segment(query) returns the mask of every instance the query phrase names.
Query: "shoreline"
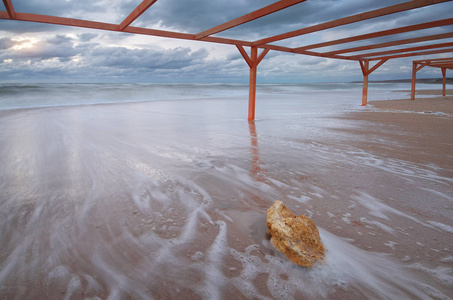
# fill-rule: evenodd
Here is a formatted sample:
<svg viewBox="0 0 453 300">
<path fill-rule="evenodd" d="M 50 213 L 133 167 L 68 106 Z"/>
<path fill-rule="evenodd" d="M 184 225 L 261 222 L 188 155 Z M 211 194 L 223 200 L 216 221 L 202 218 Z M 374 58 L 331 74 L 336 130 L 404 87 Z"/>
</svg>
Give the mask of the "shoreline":
<svg viewBox="0 0 453 300">
<path fill-rule="evenodd" d="M 404 151 L 396 151 L 393 153 L 415 162 L 434 163 L 447 169 L 450 177 L 453 178 L 453 90 L 449 90 L 450 95 L 437 97 L 416 98 L 415 100 L 405 99 L 387 100 L 369 101 L 369 105 L 360 111 L 349 112 L 338 118 L 346 120 L 354 120 L 360 122 L 364 122 L 366 126 L 352 130 L 355 134 L 381 136 L 407 144 Z M 422 95 L 437 95 L 439 91 L 422 90 L 417 94 Z M 418 149 L 418 152 L 409 150 L 412 148 Z M 386 148 L 382 144 L 381 148 Z"/>
<path fill-rule="evenodd" d="M 182 293 L 193 300 L 208 295 L 251 298 L 351 298 L 399 296 L 409 298 L 450 295 L 452 276 L 444 271 L 452 262 L 451 235 L 453 231 L 451 186 L 453 182 L 452 117 L 430 113 L 409 113 L 407 108 L 390 111 L 386 106 L 403 105 L 404 101 L 377 101 L 368 107 L 342 110 L 338 98 L 326 99 L 317 107 L 316 97 L 304 103 L 297 98 L 280 99 L 278 103 L 272 100 L 261 102 L 263 119 L 250 123 L 238 117 L 244 107 L 233 107 L 230 100 L 188 102 L 184 104 L 175 102 L 111 105 L 16 111 L 8 115 L 0 113 L 0 176 L 1 240 L 4 246 L 1 263 L 10 267 L 12 271 L 3 273 L 1 295 L 10 299 L 23 285 L 22 298 L 62 295 L 107 298 L 114 291 L 126 298 L 158 298 L 179 299 Z M 325 263 L 308 270 L 295 266 L 273 248 L 266 233 L 265 212 L 277 198 L 296 214 L 304 214 L 314 221 L 328 250 Z"/>
<path fill-rule="evenodd" d="M 418 91 L 416 87 L 415 95 L 434 95 L 443 97 L 445 96 L 442 96 L 442 88 L 438 89 L 419 89 Z M 446 97 L 453 95 L 453 89 L 446 89 Z M 411 90 L 397 90 L 395 91 L 392 92 L 398 92 L 411 93 Z M 417 97 L 414 99 L 417 100 Z"/>
<path fill-rule="evenodd" d="M 453 115 L 453 89 L 446 90 L 446 96 L 441 96 L 442 92 L 441 90 L 422 90 L 416 91 L 416 95 L 415 100 L 410 100 L 410 98 L 395 99 L 389 100 L 377 100 L 369 101 L 368 104 L 377 111 L 381 112 L 385 111 L 400 112 L 414 112 L 431 114 L 437 112 L 447 115 Z M 392 92 L 401 93 L 410 93 L 410 91 L 397 90 Z M 424 96 L 433 96 L 431 97 L 422 97 Z"/>
</svg>

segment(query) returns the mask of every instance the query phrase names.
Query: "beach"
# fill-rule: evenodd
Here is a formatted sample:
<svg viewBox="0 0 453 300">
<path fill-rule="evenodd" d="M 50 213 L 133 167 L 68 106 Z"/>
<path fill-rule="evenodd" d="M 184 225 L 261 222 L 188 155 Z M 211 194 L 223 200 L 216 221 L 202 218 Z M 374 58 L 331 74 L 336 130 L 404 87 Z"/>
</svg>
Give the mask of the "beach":
<svg viewBox="0 0 453 300">
<path fill-rule="evenodd" d="M 360 107 L 361 89 L 312 90 L 295 86 L 264 86 L 257 95 L 257 119 L 253 122 L 246 121 L 247 103 L 243 87 L 225 87 L 221 97 L 214 97 L 216 86 L 200 97 L 200 87 L 191 87 L 178 94 L 173 90 L 172 98 L 146 102 L 149 86 L 131 103 L 88 99 L 75 105 L 58 105 L 59 94 L 40 107 L 16 107 L 12 97 L 0 113 L 0 241 L 0 297 L 10 299 L 281 299 L 450 299 L 453 293 L 453 97 L 449 89 L 446 97 L 432 95 L 432 90 L 418 92 L 415 101 L 407 100 L 408 92 L 379 89 L 372 92 L 371 99 L 394 99 L 370 102 L 368 107 Z M 325 260 L 308 269 L 295 266 L 273 247 L 266 232 L 266 211 L 275 200 L 282 200 L 294 213 L 309 216 L 318 227 L 327 252 Z M 190 97 L 175 99 L 189 89 Z"/>
</svg>

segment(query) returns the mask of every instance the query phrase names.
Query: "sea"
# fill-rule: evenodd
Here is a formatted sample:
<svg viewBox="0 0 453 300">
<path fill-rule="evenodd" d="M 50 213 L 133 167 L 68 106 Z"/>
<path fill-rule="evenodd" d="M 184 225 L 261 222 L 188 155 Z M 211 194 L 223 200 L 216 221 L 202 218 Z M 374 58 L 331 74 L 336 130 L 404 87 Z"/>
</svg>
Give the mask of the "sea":
<svg viewBox="0 0 453 300">
<path fill-rule="evenodd" d="M 243 98 L 248 97 L 248 84 L 117 84 L 28 84 L 0 83 L 0 110 L 9 109 L 85 105 L 115 103 L 142 102 L 173 100 L 182 100 L 216 98 Z M 296 84 L 257 84 L 257 97 L 264 96 L 296 96 L 304 101 L 316 101 L 321 105 L 330 100 L 337 104 L 361 104 L 362 84 L 355 82 L 347 82 L 343 83 L 318 83 Z M 370 83 L 368 99 L 373 100 L 398 99 L 403 95 L 392 91 L 410 90 L 410 83 L 389 83 L 378 82 Z M 424 89 L 441 89 L 441 84 L 417 84 L 417 88 Z M 345 95 L 347 97 L 337 97 L 329 98 L 331 94 L 339 96 Z M 317 100 L 322 97 L 323 101 Z"/>
<path fill-rule="evenodd" d="M 0 298 L 9 299 L 451 299 L 453 294 L 453 239 L 451 155 L 438 154 L 437 147 L 449 147 L 453 145 L 427 145 L 419 142 L 423 137 L 391 124 L 360 120 L 350 114 L 377 112 L 372 106 L 362 107 L 362 83 L 262 84 L 257 86 L 256 121 L 248 122 L 248 84 L 24 84 L 0 83 Z M 266 228 L 266 212 L 275 200 L 282 200 L 296 215 L 305 214 L 315 222 L 327 251 L 325 259 L 309 269 L 294 265 L 273 246 Z M 368 100 L 408 99 L 410 83 L 373 83 L 369 85 Z M 438 84 L 417 84 L 417 89 L 442 89 Z M 445 118 L 431 114 L 419 117 Z M 392 117 L 402 116 L 395 110 Z"/>
</svg>

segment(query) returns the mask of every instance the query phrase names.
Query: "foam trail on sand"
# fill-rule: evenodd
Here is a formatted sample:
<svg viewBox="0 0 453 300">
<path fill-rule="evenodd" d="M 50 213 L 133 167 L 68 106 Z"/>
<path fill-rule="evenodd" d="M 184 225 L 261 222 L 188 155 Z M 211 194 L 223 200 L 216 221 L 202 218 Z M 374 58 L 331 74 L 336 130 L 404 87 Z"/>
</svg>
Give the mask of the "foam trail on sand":
<svg viewBox="0 0 453 300">
<path fill-rule="evenodd" d="M 355 97 L 360 97 L 360 89 L 341 84 L 326 88 L 322 95 L 312 86 L 266 86 L 258 107 L 260 119 L 251 124 L 246 121 L 247 90 L 242 87 L 212 86 L 205 90 L 199 86 L 120 86 L 109 92 L 113 86 L 44 86 L 14 87 L 0 88 L 0 203 L 0 298 L 13 299 L 222 299 L 244 298 L 248 299 L 427 298 L 447 299 L 451 295 L 452 229 L 449 169 L 440 165 L 400 159 L 391 155 L 400 147 L 398 141 L 384 142 L 387 152 L 372 151 L 365 147 L 374 136 L 363 137 L 347 132 L 364 124 L 336 118 L 338 111 L 362 111 Z M 279 198 L 295 213 L 309 215 L 317 225 L 327 250 L 326 261 L 309 270 L 294 265 L 272 246 L 266 232 L 266 211 Z M 79 104 L 126 102 L 122 98 L 137 87 L 137 94 L 129 101 L 143 101 L 139 103 L 82 106 Z M 153 90 L 161 100 L 144 99 Z M 185 91 L 190 94 L 183 101 L 176 98 Z M 35 105 L 40 109 L 10 109 Z"/>
<path fill-rule="evenodd" d="M 371 294 L 380 299 L 401 298 L 413 297 L 424 299 L 429 299 L 432 293 L 417 283 L 418 278 L 411 274 L 409 270 L 387 255 L 383 254 L 364 251 L 320 228 L 321 238 L 327 249 L 325 263 L 319 263 L 311 270 L 300 268 L 287 261 L 281 254 L 272 252 L 260 258 L 252 253 L 260 251 L 260 245 L 249 246 L 243 253 L 231 248 L 230 252 L 233 257 L 242 263 L 242 272 L 238 277 L 232 279 L 234 285 L 245 295 L 249 297 L 256 296 L 257 292 L 252 283 L 261 274 L 269 274 L 267 280 L 267 286 L 274 299 L 293 299 L 301 296 L 311 298 L 327 297 L 332 294 L 338 289 L 343 290 L 353 290 L 362 297 L 369 298 Z M 267 248 L 272 249 L 271 243 L 267 241 L 263 244 Z M 440 291 L 436 291 L 437 295 L 442 295 Z M 282 283 L 281 278 L 287 278 Z M 442 298 L 448 298 L 444 294 Z"/>
</svg>

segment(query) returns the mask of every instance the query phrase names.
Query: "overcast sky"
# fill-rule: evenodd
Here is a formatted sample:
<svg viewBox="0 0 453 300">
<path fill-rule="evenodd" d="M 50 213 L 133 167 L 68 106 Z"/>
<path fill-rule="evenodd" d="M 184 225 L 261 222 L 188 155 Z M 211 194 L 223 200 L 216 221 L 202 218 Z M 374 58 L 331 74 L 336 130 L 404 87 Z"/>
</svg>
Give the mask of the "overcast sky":
<svg viewBox="0 0 453 300">
<path fill-rule="evenodd" d="M 234 46 L 104 31 L 16 21 L 0 20 L 0 82 L 136 82 L 140 83 L 169 82 L 201 82 L 248 83 L 249 68 Z M 131 25 L 135 26 L 191 33 L 197 33 L 270 4 L 277 0 L 158 0 L 151 8 Z M 382 7 L 404 2 L 396 0 L 309 0 L 282 11 L 218 34 L 218 36 L 253 41 L 258 39 Z M 358 62 L 329 59 L 271 51 L 258 67 L 258 83 L 337 82 L 363 80 Z M 77 18 L 119 24 L 142 0 L 12 0 L 15 11 Z M 283 46 L 296 47 L 338 38 L 451 17 L 453 1 L 353 24 L 275 43 Z M 419 56 L 411 58 L 391 60 L 370 75 L 370 80 L 402 79 L 411 77 L 412 60 L 424 58 Z M 452 25 L 395 36 L 400 39 L 453 31 Z M 441 77 L 440 69 L 424 68 L 417 74 L 418 78 Z M 453 53 L 448 53 L 429 57 L 451 57 Z M 384 42 L 390 38 L 378 38 L 372 42 Z M 363 44 L 357 42 L 348 44 L 348 47 Z M 442 42 L 452 42 L 453 39 L 446 39 Z M 318 49 L 326 52 L 332 48 Z M 6 10 L 1 2 L 0 10 Z"/>
</svg>

